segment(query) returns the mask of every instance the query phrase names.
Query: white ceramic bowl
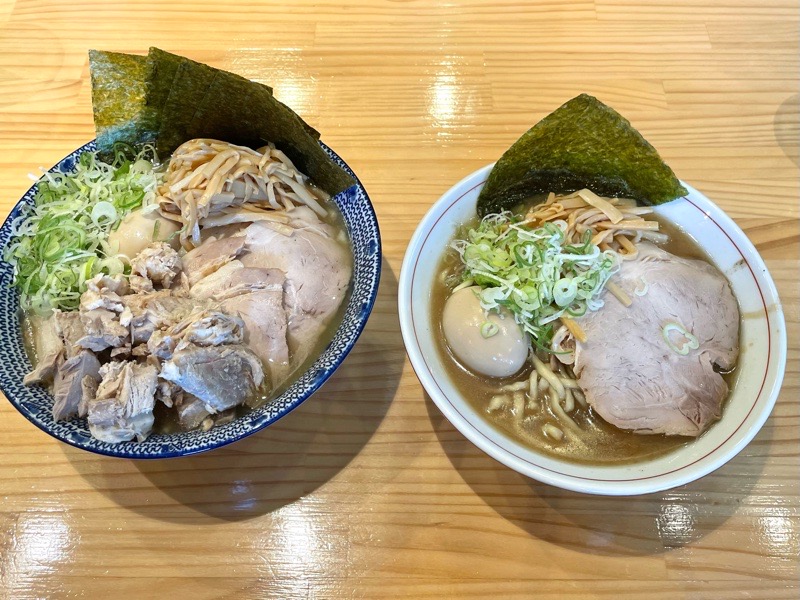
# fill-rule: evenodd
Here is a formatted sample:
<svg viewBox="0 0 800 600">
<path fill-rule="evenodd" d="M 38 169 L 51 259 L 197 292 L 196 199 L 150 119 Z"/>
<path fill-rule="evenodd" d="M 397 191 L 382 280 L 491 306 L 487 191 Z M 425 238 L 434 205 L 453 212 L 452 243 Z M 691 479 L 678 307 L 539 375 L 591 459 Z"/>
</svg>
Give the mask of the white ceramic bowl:
<svg viewBox="0 0 800 600">
<path fill-rule="evenodd" d="M 656 212 L 677 225 L 695 239 L 729 280 L 743 315 L 738 379 L 719 422 L 698 439 L 662 457 L 640 463 L 606 466 L 591 466 L 572 463 L 541 454 L 518 443 L 495 429 L 469 405 L 449 379 L 435 343 L 430 315 L 430 295 L 440 258 L 458 226 L 474 216 L 477 197 L 492 167 L 488 165 L 462 180 L 440 198 L 421 221 L 407 249 L 399 281 L 399 313 L 405 345 L 415 371 L 425 389 L 448 420 L 472 442 L 492 457 L 511 468 L 534 479 L 569 490 L 606 495 L 635 495 L 663 490 L 691 482 L 713 471 L 732 458 L 750 442 L 770 414 L 779 392 L 784 373 L 786 357 L 786 333 L 783 313 L 774 284 L 762 259 L 741 229 L 710 200 L 686 184 L 689 195 L 656 208 Z"/>
</svg>

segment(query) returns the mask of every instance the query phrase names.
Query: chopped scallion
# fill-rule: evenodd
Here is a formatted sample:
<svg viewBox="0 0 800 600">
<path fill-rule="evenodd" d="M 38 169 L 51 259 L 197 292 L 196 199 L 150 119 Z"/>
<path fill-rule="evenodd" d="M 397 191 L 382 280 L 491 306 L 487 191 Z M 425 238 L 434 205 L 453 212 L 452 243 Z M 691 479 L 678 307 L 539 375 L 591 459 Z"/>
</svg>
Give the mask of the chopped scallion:
<svg viewBox="0 0 800 600">
<path fill-rule="evenodd" d="M 491 321 L 487 321 L 482 324 L 481 329 L 481 334 L 484 339 L 491 338 L 499 332 L 499 326 Z"/>
<path fill-rule="evenodd" d="M 532 230 L 511 212 L 486 216 L 476 228 L 468 230 L 462 238 L 454 241 L 451 246 L 460 254 L 464 266 L 463 281 L 471 281 L 482 288 L 479 296 L 484 310 L 498 312 L 500 307 L 509 308 L 516 321 L 531 337 L 533 344 L 537 347 L 548 350 L 554 332 L 554 322 L 564 314 L 574 317 L 582 316 L 588 310 L 596 310 L 604 305 L 600 296 L 608 279 L 619 270 L 620 260 L 616 253 L 609 251 L 603 252 L 585 236 L 579 245 L 565 244 L 564 222 L 555 223 L 549 222 Z"/>
<path fill-rule="evenodd" d="M 33 205 L 24 207 L 21 215 L 13 224 L 14 237 L 2 257 L 14 267 L 14 282 L 20 293 L 20 303 L 24 309 L 44 313 L 54 308 L 72 310 L 78 307 L 80 295 L 85 289 L 85 282 L 101 272 L 112 274 L 123 272 L 125 265 L 117 258 L 107 252 L 107 238 L 127 213 L 154 198 L 161 176 L 155 167 L 155 155 L 152 147 L 145 147 L 132 162 L 119 150 L 110 163 L 100 160 L 95 152 L 83 152 L 71 173 L 45 172 L 39 181 Z"/>
</svg>

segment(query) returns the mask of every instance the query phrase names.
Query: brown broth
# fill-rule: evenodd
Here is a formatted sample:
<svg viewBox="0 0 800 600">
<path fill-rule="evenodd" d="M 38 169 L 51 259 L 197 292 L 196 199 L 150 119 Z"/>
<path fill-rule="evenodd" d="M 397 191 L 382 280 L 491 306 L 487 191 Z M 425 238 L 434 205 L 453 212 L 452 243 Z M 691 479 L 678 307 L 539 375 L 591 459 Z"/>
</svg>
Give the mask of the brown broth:
<svg viewBox="0 0 800 600">
<path fill-rule="evenodd" d="M 441 260 L 438 271 L 442 276 L 436 278 L 431 295 L 431 317 L 437 349 L 451 381 L 476 412 L 497 430 L 524 445 L 553 457 L 580 463 L 596 465 L 634 463 L 664 455 L 691 442 L 693 438 L 680 436 L 644 435 L 622 430 L 607 423 L 589 407 L 584 409 L 579 406 L 570 414 L 583 431 L 580 436 L 570 434 L 541 399 L 533 410 L 525 409 L 524 418 L 518 420 L 507 410 L 487 411 L 491 398 L 501 392 L 501 388 L 510 383 L 526 380 L 533 368 L 528 362 L 523 371 L 508 379 L 494 379 L 475 374 L 459 363 L 447 345 L 442 329 L 442 315 L 445 302 L 457 281 L 462 265 L 458 256 L 453 250 L 447 250 Z M 671 238 L 662 248 L 679 256 L 704 260 L 710 262 L 707 256 L 692 238 L 675 225 L 657 217 L 661 230 Z M 564 440 L 559 442 L 545 436 L 542 429 L 547 422 L 566 432 Z M 735 373 L 728 373 L 724 376 L 730 388 L 734 385 Z M 479 223 L 476 217 L 464 227 L 474 227 Z"/>
</svg>

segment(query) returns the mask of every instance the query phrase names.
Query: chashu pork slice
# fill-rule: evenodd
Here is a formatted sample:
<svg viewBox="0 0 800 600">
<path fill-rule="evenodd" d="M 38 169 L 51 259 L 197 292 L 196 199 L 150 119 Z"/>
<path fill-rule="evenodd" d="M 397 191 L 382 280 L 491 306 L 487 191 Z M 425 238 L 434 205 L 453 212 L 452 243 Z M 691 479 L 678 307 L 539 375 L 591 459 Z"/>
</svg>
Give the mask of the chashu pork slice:
<svg viewBox="0 0 800 600">
<path fill-rule="evenodd" d="M 177 351 L 181 350 L 191 344 L 202 346 L 217 346 L 229 344 L 240 344 L 244 338 L 244 321 L 232 315 L 217 311 L 209 310 L 201 310 L 191 314 L 181 321 L 165 330 L 159 330 L 153 333 L 147 343 L 147 347 L 150 354 L 161 359 L 169 359 Z"/>
<path fill-rule="evenodd" d="M 84 379 L 88 378 L 96 384 L 100 381 L 100 372 L 101 364 L 92 352 L 83 350 L 65 361 L 58 368 L 54 381 L 54 403 L 52 412 L 55 421 L 70 419 L 80 413 L 79 407 L 84 397 Z"/>
<path fill-rule="evenodd" d="M 308 207 L 297 207 L 285 213 L 291 218 L 288 224 L 261 221 L 250 224 L 241 234 L 247 239 L 246 250 L 239 258 L 245 267 L 253 267 L 267 269 L 278 269 L 285 274 L 283 303 L 288 321 L 287 337 L 293 365 L 298 365 L 308 357 L 325 328 L 344 300 L 352 274 L 352 256 L 345 244 L 336 239 L 336 230 L 318 219 Z"/>
<path fill-rule="evenodd" d="M 221 302 L 221 309 L 227 313 L 238 316 L 245 324 L 245 342 L 262 361 L 269 374 L 273 390 L 289 376 L 290 365 L 287 341 L 287 320 L 283 305 L 283 295 L 282 286 L 271 289 L 264 289 L 234 296 Z"/>
<path fill-rule="evenodd" d="M 57 316 L 54 314 L 46 318 L 34 315 L 29 319 L 33 333 L 32 339 L 35 352 L 36 363 L 34 369 L 24 377 L 23 382 L 26 386 L 38 383 L 48 383 L 52 381 L 64 351 L 64 343 L 58 331 Z"/>
<path fill-rule="evenodd" d="M 245 240 L 240 237 L 230 237 L 217 240 L 206 241 L 183 256 L 182 261 L 183 272 L 188 276 L 189 285 L 194 285 L 203 278 L 213 273 L 237 257 L 244 250 Z"/>
<path fill-rule="evenodd" d="M 244 322 L 245 342 L 262 361 L 269 374 L 272 387 L 277 387 L 289 374 L 290 369 L 289 350 L 287 340 L 287 316 L 284 307 L 284 285 L 286 279 L 282 270 L 246 267 L 238 260 L 234 260 L 210 275 L 197 282 L 190 290 L 192 298 L 219 301 L 219 309 L 227 314 L 236 315 Z"/>
<path fill-rule="evenodd" d="M 220 412 L 241 404 L 247 400 L 263 382 L 264 376 L 261 362 L 257 356 L 244 345 L 235 344 L 220 346 L 199 346 L 191 344 L 174 353 L 171 358 L 162 365 L 160 377 L 177 385 L 186 392 L 200 398 L 209 414 Z"/>
<path fill-rule="evenodd" d="M 638 433 L 697 436 L 720 416 L 722 404 L 728 393 L 728 386 L 718 371 L 731 369 L 735 365 L 739 350 L 739 309 L 728 282 L 717 269 L 703 261 L 677 257 L 649 243 L 640 243 L 638 258 L 623 263 L 615 282 L 625 290 L 633 301 L 628 308 L 609 292 L 604 295 L 605 305 L 598 311 L 588 312 L 579 321 L 587 336 L 586 343 L 576 342 L 574 371 L 589 403 L 600 416 L 612 425 Z"/>
<path fill-rule="evenodd" d="M 151 432 L 154 421 L 153 411 L 155 402 L 155 394 L 158 383 L 158 372 L 155 366 L 135 363 L 131 361 L 113 361 L 103 365 L 99 371 L 101 380 L 94 399 L 87 402 L 89 428 L 92 435 L 96 438 L 109 443 L 118 443 L 131 440 L 135 437 L 142 442 Z"/>
</svg>

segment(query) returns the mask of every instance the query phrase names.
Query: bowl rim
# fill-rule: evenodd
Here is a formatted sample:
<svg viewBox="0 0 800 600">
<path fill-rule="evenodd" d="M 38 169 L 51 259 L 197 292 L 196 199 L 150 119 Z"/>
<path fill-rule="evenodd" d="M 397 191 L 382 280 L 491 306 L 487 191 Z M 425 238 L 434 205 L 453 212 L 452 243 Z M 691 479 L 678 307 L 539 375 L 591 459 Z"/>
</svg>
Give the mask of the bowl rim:
<svg viewBox="0 0 800 600">
<path fill-rule="evenodd" d="M 116 458 L 142 460 L 157 460 L 190 456 L 214 450 L 239 441 L 262 430 L 292 412 L 318 391 L 342 364 L 364 331 L 377 299 L 382 271 L 382 243 L 378 219 L 369 195 L 357 175 L 337 153 L 319 139 L 318 144 L 352 176 L 356 183 L 347 190 L 357 188 L 363 195 L 365 200 L 364 207 L 375 232 L 373 255 L 375 275 L 366 303 L 362 304 L 358 323 L 344 347 L 330 367 L 324 369 L 321 376 L 308 386 L 288 408 L 267 418 L 260 419 L 242 432 L 219 441 L 213 441 L 185 450 L 164 450 L 158 453 L 146 454 L 136 450 L 137 443 L 131 442 L 114 445 L 109 450 L 95 446 L 99 441 L 92 437 L 88 437 L 88 442 L 80 441 L 52 430 L 34 415 L 11 393 L 6 377 L 0 377 L 0 390 L 11 405 L 24 417 L 38 428 L 52 437 L 73 447 L 96 454 Z M 75 160 L 82 154 L 96 149 L 96 138 L 83 144 L 65 156 L 44 172 L 53 172 L 70 159 Z M 0 226 L 0 230 L 4 230 L 38 184 L 37 179 L 12 207 Z M 322 355 L 294 378 L 294 383 L 314 368 L 326 350 L 322 350 Z M 163 447 L 175 447 L 166 442 Z M 12 288 L 9 293 L 17 294 L 16 290 Z M 285 394 L 286 389 L 276 400 Z M 342 327 L 341 322 L 337 330 Z"/>
<path fill-rule="evenodd" d="M 717 469 L 738 454 L 755 436 L 771 413 L 780 392 L 785 370 L 787 347 L 785 320 L 775 285 L 761 257 L 749 239 L 734 221 L 707 197 L 684 182 L 688 192 L 683 198 L 713 222 L 731 242 L 749 268 L 763 300 L 765 292 L 775 300 L 775 311 L 769 311 L 764 302 L 768 335 L 777 335 L 776 357 L 768 357 L 760 391 L 756 396 L 750 409 L 733 432 L 714 449 L 687 464 L 651 475 L 618 479 L 585 477 L 555 470 L 534 463 L 494 441 L 485 431 L 519 446 L 511 437 L 494 429 L 484 418 L 475 413 L 476 419 L 467 419 L 460 410 L 474 412 L 469 406 L 459 407 L 448 397 L 433 375 L 421 350 L 417 330 L 425 328 L 415 326 L 412 296 L 419 254 L 435 228 L 452 207 L 484 184 L 494 162 L 467 175 L 443 194 L 430 208 L 420 222 L 409 243 L 404 258 L 398 285 L 398 304 L 402 334 L 412 367 L 425 390 L 446 418 L 470 441 L 499 462 L 533 479 L 568 490 L 601 495 L 636 495 L 663 491 L 698 479 Z M 718 450 L 735 436 L 748 420 L 758 404 L 771 368 L 775 367 L 774 379 L 767 400 L 762 404 L 756 417 L 737 443 L 723 451 Z M 704 209 L 688 198 L 693 195 L 709 205 L 709 210 Z M 526 452 L 548 459 L 552 458 L 525 447 Z M 697 468 L 696 464 L 710 457 L 709 461 Z M 558 464 L 570 465 L 566 460 L 554 460 Z M 762 279 L 760 283 L 753 270 L 759 271 Z M 773 347 L 771 338 L 766 347 L 771 351 Z M 477 419 L 481 426 L 474 426 Z"/>
</svg>

